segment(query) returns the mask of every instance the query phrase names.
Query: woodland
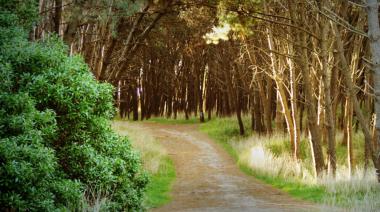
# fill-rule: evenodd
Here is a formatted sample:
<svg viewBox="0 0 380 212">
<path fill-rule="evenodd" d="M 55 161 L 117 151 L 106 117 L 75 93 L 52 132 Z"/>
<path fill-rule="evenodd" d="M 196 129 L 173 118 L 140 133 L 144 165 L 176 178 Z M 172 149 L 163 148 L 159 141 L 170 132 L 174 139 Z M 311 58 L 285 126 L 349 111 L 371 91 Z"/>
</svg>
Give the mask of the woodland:
<svg viewBox="0 0 380 212">
<path fill-rule="evenodd" d="M 282 133 L 288 136 L 288 153 L 295 162 L 301 160 L 302 142 L 310 144 L 310 158 L 315 179 L 327 175 L 335 177 L 337 170 L 337 146 L 344 146 L 346 153 L 345 165 L 352 174 L 357 165 L 363 166 L 363 174 L 375 174 L 380 183 L 380 86 L 380 50 L 379 3 L 374 0 L 149 0 L 0 0 L 0 176 L 0 210 L 10 211 L 14 209 L 49 210 L 55 208 L 78 208 L 94 202 L 95 193 L 111 193 L 109 208 L 116 210 L 141 208 L 141 200 L 148 178 L 141 167 L 139 156 L 133 152 L 129 143 L 113 133 L 108 124 L 115 115 L 122 119 L 141 121 L 159 117 L 174 119 L 196 117 L 201 123 L 226 117 L 234 117 L 240 136 L 248 135 L 248 131 L 263 137 Z M 354 146 L 361 145 L 360 150 L 363 157 L 354 157 Z M 363 134 L 361 143 L 353 139 L 357 133 Z M 75 161 L 82 161 L 79 166 Z"/>
</svg>

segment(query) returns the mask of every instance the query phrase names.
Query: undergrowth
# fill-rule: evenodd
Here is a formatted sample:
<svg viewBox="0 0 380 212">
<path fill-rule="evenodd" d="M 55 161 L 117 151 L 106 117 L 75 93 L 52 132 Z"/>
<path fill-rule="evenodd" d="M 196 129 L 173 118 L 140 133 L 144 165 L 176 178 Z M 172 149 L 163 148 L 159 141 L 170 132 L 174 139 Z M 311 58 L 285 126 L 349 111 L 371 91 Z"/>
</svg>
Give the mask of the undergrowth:
<svg viewBox="0 0 380 212">
<path fill-rule="evenodd" d="M 144 205 L 147 208 L 155 208 L 168 203 L 171 199 L 170 193 L 172 185 L 176 177 L 175 170 L 172 160 L 168 156 L 167 152 L 157 140 L 145 129 L 142 126 L 132 122 L 120 121 L 113 121 L 113 129 L 121 135 L 126 136 L 131 140 L 132 146 L 140 152 L 144 168 L 150 175 L 150 181 L 147 186 L 145 194 Z"/>
<path fill-rule="evenodd" d="M 129 141 L 116 135 L 111 129 L 110 120 L 114 115 L 113 95 L 114 89 L 111 84 L 103 83 L 96 80 L 81 55 L 68 56 L 68 48 L 58 36 L 48 33 L 44 39 L 32 42 L 29 35 L 38 20 L 38 0 L 0 0 L 0 144 L 0 211 L 118 211 L 138 211 L 142 209 L 143 195 L 148 180 L 140 165 L 140 158 L 132 148 Z"/>
<path fill-rule="evenodd" d="M 347 151 L 345 146 L 341 144 L 342 134 L 338 132 L 337 139 L 337 174 L 335 179 L 327 176 L 315 179 L 312 164 L 309 143 L 306 138 L 302 138 L 300 146 L 300 160 L 297 162 L 293 160 L 289 154 L 290 150 L 290 144 L 289 139 L 286 134 L 276 134 L 272 136 L 260 136 L 248 131 L 247 136 L 243 137 L 239 136 L 238 124 L 234 118 L 223 118 L 219 119 L 214 119 L 200 126 L 201 131 L 206 133 L 220 144 L 235 159 L 242 171 L 255 177 L 260 180 L 284 191 L 297 198 L 323 204 L 328 206 L 341 207 L 354 211 L 376 211 L 380 206 L 380 199 L 375 197 L 380 196 L 380 187 L 377 183 L 374 170 L 368 170 L 364 176 L 363 163 L 363 135 L 357 132 L 353 137 L 353 143 L 356 168 L 350 176 L 346 163 Z M 245 126 L 249 128 L 247 118 Z"/>
</svg>

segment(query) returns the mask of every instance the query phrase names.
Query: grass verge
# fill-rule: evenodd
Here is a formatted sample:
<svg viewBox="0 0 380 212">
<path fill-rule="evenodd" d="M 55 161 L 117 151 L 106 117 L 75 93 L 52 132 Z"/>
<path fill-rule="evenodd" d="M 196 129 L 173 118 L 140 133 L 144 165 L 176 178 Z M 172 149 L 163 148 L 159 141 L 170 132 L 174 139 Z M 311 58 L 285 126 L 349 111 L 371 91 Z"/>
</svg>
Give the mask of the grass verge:
<svg viewBox="0 0 380 212">
<path fill-rule="evenodd" d="M 206 133 L 225 149 L 234 159 L 237 163 L 239 167 L 242 171 L 248 175 L 251 175 L 265 183 L 269 184 L 290 194 L 295 197 L 300 199 L 305 200 L 316 202 L 321 202 L 325 193 L 324 189 L 319 186 L 310 186 L 297 182 L 293 182 L 289 179 L 284 179 L 280 177 L 273 176 L 267 175 L 251 168 L 249 165 L 241 161 L 241 156 L 237 150 L 233 145 L 232 142 L 241 143 L 252 135 L 252 131 L 248 131 L 246 136 L 244 137 L 239 136 L 239 131 L 237 123 L 234 118 L 221 118 L 219 119 L 214 119 L 204 124 L 200 125 L 200 130 Z M 245 126 L 249 126 L 249 119 L 244 117 L 244 122 Z"/>
<path fill-rule="evenodd" d="M 375 197 L 380 195 L 380 188 L 374 175 L 374 171 L 370 170 L 364 178 L 359 162 L 362 158 L 362 135 L 358 134 L 354 136 L 355 157 L 358 165 L 353 175 L 348 174 L 348 170 L 345 166 L 347 148 L 339 144 L 340 135 L 337 136 L 337 150 L 338 164 L 337 177 L 333 179 L 326 176 L 320 179 L 315 179 L 312 167 L 309 144 L 306 139 L 303 139 L 301 145 L 301 160 L 297 162 L 291 159 L 288 153 L 290 149 L 289 140 L 286 135 L 275 135 L 271 137 L 264 136 L 260 137 L 248 131 L 247 136 L 243 137 L 239 136 L 238 125 L 234 118 L 213 119 L 205 124 L 200 125 L 200 130 L 206 133 L 224 148 L 235 160 L 242 171 L 264 182 L 282 190 L 297 198 L 336 207 L 343 207 L 353 211 L 376 211 L 380 206 L 380 199 Z M 245 126 L 249 126 L 248 119 L 245 119 Z"/>
<path fill-rule="evenodd" d="M 171 201 L 170 190 L 171 192 L 172 185 L 176 177 L 175 168 L 172 161 L 168 156 L 167 152 L 153 136 L 149 132 L 149 131 L 137 123 L 125 121 L 113 121 L 113 129 L 122 136 L 127 136 L 131 141 L 134 148 L 140 152 L 144 168 L 150 175 L 150 180 L 146 190 L 146 196 L 144 202 L 144 206 L 147 208 L 155 208 L 163 205 Z"/>
<path fill-rule="evenodd" d="M 147 189 L 146 193 L 147 197 L 145 203 L 148 208 L 153 208 L 158 207 L 167 203 L 171 200 L 170 192 L 172 183 L 174 180 L 176 176 L 174 166 L 172 160 L 169 159 L 171 158 L 165 157 L 161 163 L 161 167 L 159 172 L 151 176 L 151 180 L 147 187 Z"/>
</svg>

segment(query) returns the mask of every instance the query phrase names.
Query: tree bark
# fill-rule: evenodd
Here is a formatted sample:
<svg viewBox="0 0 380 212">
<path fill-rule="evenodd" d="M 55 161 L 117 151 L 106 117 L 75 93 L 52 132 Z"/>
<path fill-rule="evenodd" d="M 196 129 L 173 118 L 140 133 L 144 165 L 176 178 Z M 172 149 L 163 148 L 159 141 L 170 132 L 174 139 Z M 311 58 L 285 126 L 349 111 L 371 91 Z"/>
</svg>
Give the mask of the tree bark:
<svg viewBox="0 0 380 212">
<path fill-rule="evenodd" d="M 336 25 L 332 23 L 332 26 L 334 33 L 336 37 L 336 44 L 342 68 L 342 71 L 343 79 L 348 91 L 347 93 L 349 96 L 353 104 L 353 108 L 355 112 L 357 118 L 362 128 L 364 136 L 365 136 L 365 141 L 366 145 L 371 145 L 372 139 L 371 134 L 369 128 L 369 123 L 364 116 L 361 110 L 360 105 L 357 99 L 356 93 L 349 70 L 350 70 L 347 60 L 344 54 L 343 40 L 342 42 L 341 37 L 341 36 Z M 371 150 L 372 159 L 376 167 L 380 170 L 377 164 L 378 157 L 373 154 L 373 147 Z M 379 77 L 379 82 L 380 80 L 380 75 Z M 379 174 L 378 177 L 380 177 Z M 379 90 L 380 92 L 380 87 Z M 380 178 L 379 181 L 380 183 Z"/>
<path fill-rule="evenodd" d="M 380 36 L 379 17 L 378 10 L 379 4 L 377 0 L 367 0 L 368 30 L 368 35 L 369 37 L 372 56 L 372 63 L 374 78 L 375 107 L 376 119 L 375 125 L 377 138 L 377 143 L 379 147 L 380 141 Z M 380 151 L 378 150 L 373 156 L 373 158 L 379 183 L 380 183 Z"/>
<path fill-rule="evenodd" d="M 314 164 L 315 172 L 317 176 L 320 176 L 325 169 L 325 165 L 324 160 L 321 142 L 320 129 L 318 123 L 317 110 L 316 105 L 313 94 L 310 74 L 311 76 L 308 60 L 308 51 L 307 47 L 308 35 L 304 32 L 295 33 L 295 41 L 296 51 L 300 55 L 296 55 L 300 58 L 298 60 L 302 72 L 303 80 L 303 88 L 305 99 L 305 106 L 307 109 L 307 117 L 308 129 L 310 137 L 311 148 Z M 299 10 L 295 10 L 297 5 L 295 5 L 293 1 L 288 1 L 290 9 L 290 13 L 291 17 L 294 22 L 303 21 L 298 18 L 295 13 L 297 12 L 305 15 L 305 11 L 301 8 Z"/>
<path fill-rule="evenodd" d="M 335 124 L 332 109 L 331 91 L 330 87 L 331 83 L 331 71 L 329 67 L 328 60 L 328 42 L 329 28 L 329 24 L 325 23 L 322 23 L 321 40 L 320 46 L 321 44 L 322 58 L 322 75 L 324 91 L 325 115 L 325 125 L 327 130 L 327 134 L 328 154 L 328 163 L 329 170 L 335 178 L 336 172 L 336 150 L 335 145 L 336 147 L 335 134 Z M 326 3 L 323 1 L 323 5 Z"/>
<path fill-rule="evenodd" d="M 62 9 L 63 5 L 62 4 L 62 0 L 55 0 L 55 6 L 54 23 L 54 30 L 57 35 L 61 34 L 60 33 L 60 27 L 62 16 Z"/>
</svg>

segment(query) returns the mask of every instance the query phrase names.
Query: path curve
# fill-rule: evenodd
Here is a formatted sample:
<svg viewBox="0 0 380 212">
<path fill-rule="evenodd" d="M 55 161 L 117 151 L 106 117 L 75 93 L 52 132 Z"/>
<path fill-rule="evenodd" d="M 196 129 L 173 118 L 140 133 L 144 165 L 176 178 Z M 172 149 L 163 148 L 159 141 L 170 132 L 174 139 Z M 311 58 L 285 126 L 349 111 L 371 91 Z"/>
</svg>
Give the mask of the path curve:
<svg viewBox="0 0 380 212">
<path fill-rule="evenodd" d="M 177 177 L 172 190 L 172 201 L 165 206 L 151 210 L 155 212 L 180 211 L 216 211 L 220 212 L 225 211 L 321 211 L 316 205 L 302 201 L 293 199 L 285 193 L 268 185 L 262 183 L 252 177 L 248 176 L 241 172 L 233 160 L 221 147 L 216 144 L 206 135 L 202 133 L 197 129 L 198 125 L 173 125 L 150 123 L 143 123 L 144 128 L 152 132 L 153 136 L 157 138 L 167 150 L 175 165 Z"/>
</svg>

